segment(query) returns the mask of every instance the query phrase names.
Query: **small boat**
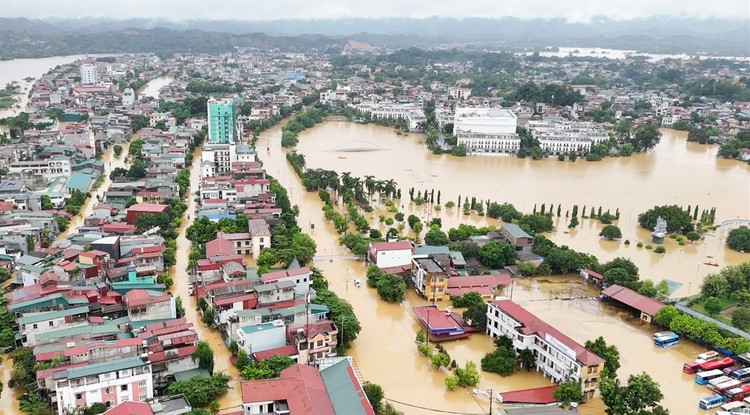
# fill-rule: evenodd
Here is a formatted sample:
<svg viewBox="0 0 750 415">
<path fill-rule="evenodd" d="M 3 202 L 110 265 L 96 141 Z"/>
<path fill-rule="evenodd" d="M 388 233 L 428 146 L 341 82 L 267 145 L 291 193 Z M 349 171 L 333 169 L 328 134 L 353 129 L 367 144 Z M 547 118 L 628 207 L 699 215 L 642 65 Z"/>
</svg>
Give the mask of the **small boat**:
<svg viewBox="0 0 750 415">
<path fill-rule="evenodd" d="M 719 265 L 717 261 L 715 260 L 712 262 L 705 262 L 704 265 L 713 266 L 714 266 L 718 267 Z"/>
</svg>

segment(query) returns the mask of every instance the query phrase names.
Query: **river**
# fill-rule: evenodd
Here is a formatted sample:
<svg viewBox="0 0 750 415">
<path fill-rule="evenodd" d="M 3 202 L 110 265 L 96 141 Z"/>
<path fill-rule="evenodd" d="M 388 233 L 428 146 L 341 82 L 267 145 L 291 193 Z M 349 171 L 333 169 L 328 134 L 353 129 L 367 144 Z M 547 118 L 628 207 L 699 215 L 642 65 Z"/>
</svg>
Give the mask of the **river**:
<svg viewBox="0 0 750 415">
<path fill-rule="evenodd" d="M 584 219 L 579 229 L 567 235 L 567 220 L 560 218 L 557 231 L 549 235 L 552 240 L 595 255 L 604 260 L 619 256 L 631 257 L 641 269 L 642 278 L 677 280 L 696 289 L 700 277 L 717 269 L 701 265 L 707 255 L 715 256 L 722 265 L 741 262 L 741 254 L 725 250 L 719 236 L 707 238 L 707 243 L 677 248 L 673 240 L 667 240 L 665 257 L 634 247 L 636 240 L 646 240 L 648 232 L 637 229 L 636 214 L 656 204 L 675 203 L 717 207 L 717 219 L 748 217 L 748 165 L 714 158 L 715 147 L 686 143 L 684 134 L 664 129 L 662 142 L 652 152 L 627 158 L 609 158 L 599 162 L 560 162 L 554 159 L 536 161 L 505 157 L 470 157 L 434 156 L 424 149 L 421 135 L 397 136 L 390 128 L 329 121 L 301 133 L 297 150 L 306 156 L 308 168 L 323 167 L 363 177 L 369 173 L 379 179 L 395 179 L 406 196 L 409 188 L 442 190 L 442 203 L 462 196 L 513 202 L 522 211 L 530 211 L 535 203 L 562 203 L 563 212 L 574 204 L 620 208 L 624 236 L 634 241 L 631 247 L 598 240 L 599 222 Z M 288 152 L 280 147 L 280 126 L 261 134 L 257 147 L 266 168 L 289 192 L 292 203 L 300 206 L 299 224 L 308 230 L 317 243 L 319 256 L 315 264 L 326 275 L 332 289 L 352 303 L 363 327 L 350 352 L 363 379 L 380 384 L 398 408 L 408 414 L 432 413 L 409 405 L 472 413 L 487 410 L 487 402 L 464 391 L 446 392 L 443 385 L 444 373 L 438 373 L 415 351 L 414 336 L 419 327 L 410 313 L 411 306 L 423 302 L 410 292 L 405 305 L 388 304 L 378 299 L 374 289 L 354 287 L 350 279 L 363 277 L 366 269 L 361 262 L 346 259 L 347 249 L 339 246 L 336 231 L 322 218 L 321 203 L 316 193 L 307 193 L 283 156 Z M 688 341 L 675 348 L 654 350 L 648 334 L 656 328 L 640 324 L 621 312 L 591 300 L 549 300 L 558 295 L 592 295 L 596 292 L 576 278 L 543 277 L 519 281 L 514 288 L 513 299 L 581 343 L 600 335 L 619 347 L 622 357 L 621 377 L 646 371 L 660 384 L 666 397 L 662 403 L 674 413 L 698 413 L 697 401 L 708 393 L 681 373 L 682 364 L 703 350 Z M 503 378 L 483 372 L 479 388 L 505 391 L 549 384 L 540 374 L 532 373 Z M 446 344 L 446 349 L 459 364 L 468 359 L 478 362 L 493 346 L 489 337 L 476 334 L 468 340 Z M 441 216 L 444 229 L 464 223 L 500 225 L 497 221 L 473 215 L 467 217 L 456 210 L 436 212 L 406 203 L 401 211 L 426 218 Z M 603 414 L 603 404 L 597 399 L 581 407 L 582 414 Z M 369 152 L 341 152 L 334 149 L 366 146 L 381 149 Z M 377 224 L 378 209 L 369 218 Z"/>
<path fill-rule="evenodd" d="M 140 97 L 153 97 L 158 99 L 160 96 L 160 92 L 161 88 L 170 84 L 174 79 L 174 78 L 167 76 L 161 76 L 150 80 L 138 93 Z"/>
<path fill-rule="evenodd" d="M 18 97 L 20 100 L 17 107 L 10 109 L 0 110 L 0 118 L 12 116 L 23 110 L 26 106 L 29 91 L 35 80 L 43 75 L 56 66 L 68 64 L 78 60 L 100 56 L 111 56 L 109 55 L 69 55 L 44 58 L 17 59 L 4 61 L 0 61 L 0 89 L 8 83 L 15 81 L 22 87 L 22 92 Z M 34 78 L 30 81 L 25 81 L 24 78 Z"/>
<path fill-rule="evenodd" d="M 641 52 L 634 50 L 626 50 L 602 48 L 592 48 L 560 47 L 557 51 L 547 50 L 539 51 L 539 55 L 545 57 L 566 57 L 570 56 L 586 58 L 626 59 L 635 56 L 645 56 L 649 61 L 653 62 L 668 59 L 684 60 L 691 59 L 696 55 L 701 59 L 725 59 L 737 61 L 749 61 L 750 57 L 746 56 L 716 56 L 700 54 L 689 55 L 684 53 L 680 54 L 658 54 Z M 534 52 L 529 52 L 524 55 L 530 55 Z"/>
</svg>

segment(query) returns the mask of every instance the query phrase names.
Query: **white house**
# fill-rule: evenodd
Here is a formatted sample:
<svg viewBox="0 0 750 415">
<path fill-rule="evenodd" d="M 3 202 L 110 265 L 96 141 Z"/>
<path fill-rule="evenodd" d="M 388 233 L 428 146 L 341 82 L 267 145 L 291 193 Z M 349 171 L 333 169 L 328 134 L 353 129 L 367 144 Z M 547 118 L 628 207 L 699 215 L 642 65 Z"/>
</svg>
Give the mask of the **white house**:
<svg viewBox="0 0 750 415">
<path fill-rule="evenodd" d="M 286 328 L 283 320 L 274 320 L 274 321 L 257 325 L 241 327 L 237 329 L 238 346 L 246 351 L 248 355 L 259 352 L 284 346 L 286 345 Z"/>
<path fill-rule="evenodd" d="M 492 337 L 506 336 L 512 338 L 514 348 L 518 351 L 527 349 L 532 351 L 536 357 L 536 369 L 555 382 L 562 382 L 568 377 L 581 383 L 585 399 L 593 397 L 596 392 L 598 382 L 604 363 L 603 359 L 515 303 L 507 299 L 488 302 L 486 333 Z"/>
<path fill-rule="evenodd" d="M 517 117 L 511 110 L 500 108 L 456 108 L 454 116 L 454 133 L 457 138 L 457 144 L 465 146 L 469 152 L 483 154 L 515 154 L 520 146 L 520 139 L 516 133 Z"/>
<path fill-rule="evenodd" d="M 377 266 L 382 269 L 386 268 L 410 266 L 412 255 L 412 244 L 408 241 L 398 241 L 396 242 L 386 242 L 370 243 L 368 247 L 367 256 L 368 262 Z"/>
<path fill-rule="evenodd" d="M 151 365 L 148 360 L 137 357 L 132 357 L 75 367 L 54 374 L 55 392 L 53 399 L 57 401 L 57 415 L 62 415 L 64 411 L 82 407 L 88 407 L 96 403 L 104 403 L 108 408 L 125 401 L 145 401 L 154 397 Z"/>
<path fill-rule="evenodd" d="M 305 295 L 309 292 L 312 284 L 311 276 L 312 272 L 310 268 L 306 267 L 299 268 L 296 268 L 271 272 L 260 275 L 260 279 L 263 284 L 271 284 L 283 281 L 292 281 L 295 285 L 295 290 L 296 294 Z"/>
</svg>

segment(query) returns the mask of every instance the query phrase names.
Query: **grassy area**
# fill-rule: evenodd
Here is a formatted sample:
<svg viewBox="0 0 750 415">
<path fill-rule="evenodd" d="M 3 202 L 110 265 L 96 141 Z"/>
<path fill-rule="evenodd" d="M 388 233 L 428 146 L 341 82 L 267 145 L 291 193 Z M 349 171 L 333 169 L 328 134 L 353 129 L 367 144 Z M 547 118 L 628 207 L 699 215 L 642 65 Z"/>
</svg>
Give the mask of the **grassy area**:
<svg viewBox="0 0 750 415">
<path fill-rule="evenodd" d="M 737 301 L 732 299 L 724 298 L 720 298 L 722 305 L 722 311 L 737 305 Z M 692 309 L 702 314 L 709 315 L 706 311 L 703 306 L 703 302 L 699 302 L 689 307 Z M 721 313 L 710 317 L 732 326 L 731 318 L 724 317 Z"/>
</svg>

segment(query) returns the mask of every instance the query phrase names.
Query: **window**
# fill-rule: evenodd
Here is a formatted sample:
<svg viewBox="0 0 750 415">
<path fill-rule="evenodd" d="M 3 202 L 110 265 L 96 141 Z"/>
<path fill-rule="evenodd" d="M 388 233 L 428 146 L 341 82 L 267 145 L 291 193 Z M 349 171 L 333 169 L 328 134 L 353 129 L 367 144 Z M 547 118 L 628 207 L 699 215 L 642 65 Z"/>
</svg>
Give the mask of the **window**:
<svg viewBox="0 0 750 415">
<path fill-rule="evenodd" d="M 146 387 L 147 385 L 147 384 L 146 380 L 141 380 L 138 384 L 139 387 Z"/>
<path fill-rule="evenodd" d="M 32 327 L 33 329 L 37 329 L 38 328 L 37 324 L 33 324 Z"/>
<path fill-rule="evenodd" d="M 322 347 L 324 342 L 323 340 L 319 340 L 318 342 L 317 340 L 317 347 Z"/>
<path fill-rule="evenodd" d="M 105 404 L 106 407 L 109 408 L 113 406 L 114 405 L 114 401 L 112 400 L 107 400 Z"/>
<path fill-rule="evenodd" d="M 128 385 L 121 385 L 121 391 L 127 391 L 128 389 Z"/>
<path fill-rule="evenodd" d="M 112 391 L 111 387 L 107 387 L 106 389 L 105 387 L 105 394 L 110 394 Z"/>
<path fill-rule="evenodd" d="M 49 327 L 53 327 L 54 326 L 54 322 L 53 321 L 49 321 L 48 323 Z"/>
<path fill-rule="evenodd" d="M 76 400 L 80 400 L 82 399 L 82 395 L 81 393 L 77 393 L 75 396 Z"/>
<path fill-rule="evenodd" d="M 146 401 L 144 400 L 148 399 L 147 393 L 140 393 L 139 396 L 139 401 Z"/>
</svg>

